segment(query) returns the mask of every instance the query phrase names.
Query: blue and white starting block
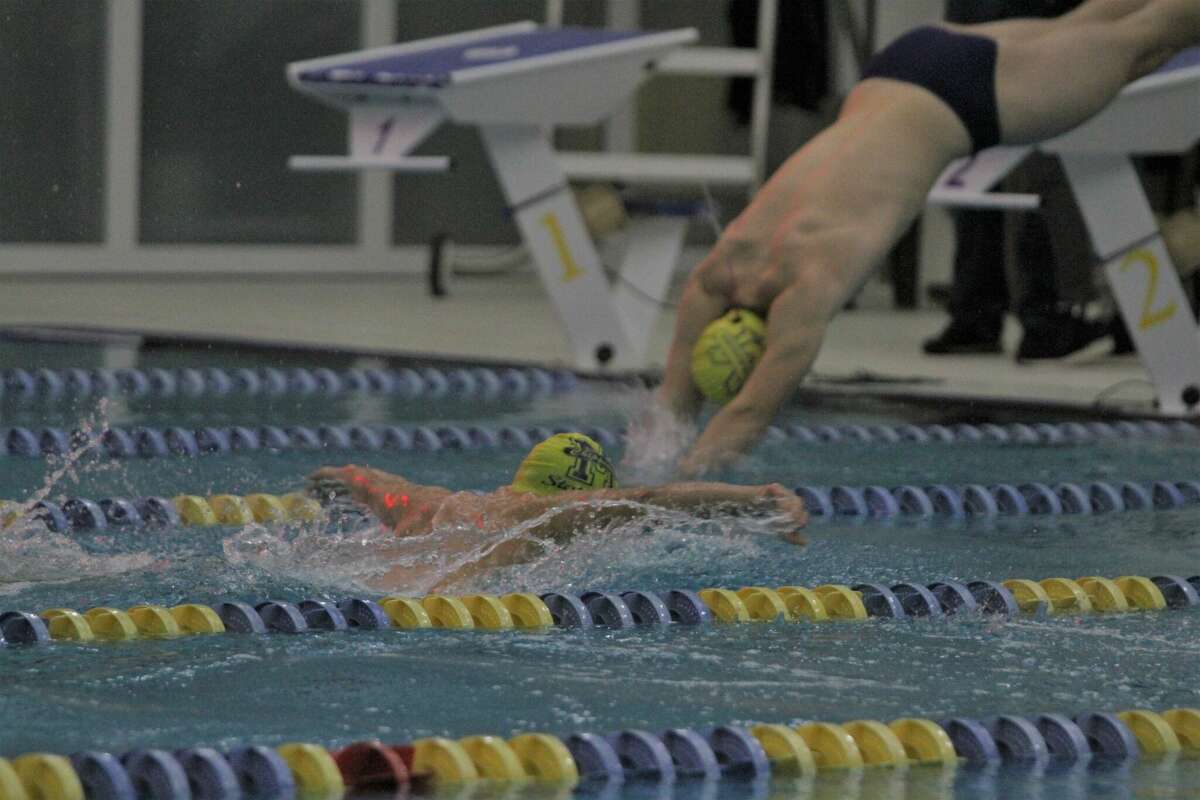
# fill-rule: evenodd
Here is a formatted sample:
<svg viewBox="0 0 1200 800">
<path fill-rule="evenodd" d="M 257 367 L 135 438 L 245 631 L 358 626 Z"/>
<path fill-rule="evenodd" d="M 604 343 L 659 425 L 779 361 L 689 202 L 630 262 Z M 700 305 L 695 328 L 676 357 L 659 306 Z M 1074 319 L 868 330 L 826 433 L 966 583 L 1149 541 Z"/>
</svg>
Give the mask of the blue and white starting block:
<svg viewBox="0 0 1200 800">
<path fill-rule="evenodd" d="M 350 112 L 349 156 L 292 156 L 288 166 L 300 170 L 344 170 L 381 169 L 402 172 L 437 172 L 449 168 L 449 158 L 409 155 L 442 121 L 477 124 L 513 216 L 567 332 L 577 368 L 641 368 L 657 309 L 648 314 L 643 297 L 611 288 L 548 137 L 557 125 L 595 125 L 620 108 L 659 60 L 675 48 L 698 39 L 694 28 L 660 32 L 628 32 L 578 28 L 541 28 L 529 21 L 289 64 L 288 79 L 297 90 Z M 661 297 L 676 263 L 674 258 L 642 259 L 646 251 L 633 249 L 622 268 L 623 275 L 635 259 L 640 292 Z"/>
<path fill-rule="evenodd" d="M 1200 48 L 1187 50 L 1156 72 L 1128 85 L 1104 111 L 1070 132 L 1036 146 L 1038 150 L 1059 156 L 1082 212 L 1097 259 L 1103 266 L 1118 306 L 1156 390 L 1160 410 L 1169 414 L 1200 414 L 1200 331 L 1130 156 L 1137 154 L 1178 154 L 1190 150 L 1200 139 Z M 989 191 L 1035 148 L 1031 147 L 997 147 L 951 164 L 938 180 L 929 198 L 932 204 L 966 207 L 1027 210 L 1039 207 L 1037 195 L 994 193 Z"/>
</svg>

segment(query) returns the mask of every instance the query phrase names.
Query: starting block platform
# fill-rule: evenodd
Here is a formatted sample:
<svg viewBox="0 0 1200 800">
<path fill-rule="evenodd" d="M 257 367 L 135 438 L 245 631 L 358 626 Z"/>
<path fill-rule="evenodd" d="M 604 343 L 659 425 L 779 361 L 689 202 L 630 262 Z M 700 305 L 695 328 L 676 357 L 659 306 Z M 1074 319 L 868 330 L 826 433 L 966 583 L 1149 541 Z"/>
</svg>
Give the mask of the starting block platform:
<svg viewBox="0 0 1200 800">
<path fill-rule="evenodd" d="M 990 191 L 1034 149 L 1059 156 L 1083 216 L 1097 262 L 1102 264 L 1114 297 L 1156 391 L 1160 411 L 1171 415 L 1200 414 L 1200 330 L 1130 156 L 1185 153 L 1200 141 L 1200 47 L 1179 54 L 1159 70 L 1127 86 L 1107 108 L 1077 128 L 1032 147 L 996 147 L 951 164 L 938 179 L 928 199 L 931 204 L 975 208 L 1030 210 L 1038 208 L 1038 196 Z"/>
<path fill-rule="evenodd" d="M 659 297 L 666 288 L 678 253 L 671 243 L 682 239 L 682 221 L 644 247 L 631 247 L 622 270 L 622 279 L 635 260 L 639 293 L 612 290 L 548 137 L 556 126 L 597 124 L 619 109 L 665 54 L 698 38 L 694 28 L 655 32 L 539 27 L 534 22 L 522 22 L 289 64 L 288 81 L 299 91 L 350 113 L 349 155 L 292 156 L 289 167 L 308 171 L 378 169 L 400 172 L 437 172 L 450 168 L 449 157 L 409 155 L 444 121 L 477 125 L 514 218 L 570 340 L 576 367 L 587 370 L 641 368 L 658 307 L 639 294 Z M 647 251 L 657 254 L 651 262 L 644 259 Z"/>
</svg>

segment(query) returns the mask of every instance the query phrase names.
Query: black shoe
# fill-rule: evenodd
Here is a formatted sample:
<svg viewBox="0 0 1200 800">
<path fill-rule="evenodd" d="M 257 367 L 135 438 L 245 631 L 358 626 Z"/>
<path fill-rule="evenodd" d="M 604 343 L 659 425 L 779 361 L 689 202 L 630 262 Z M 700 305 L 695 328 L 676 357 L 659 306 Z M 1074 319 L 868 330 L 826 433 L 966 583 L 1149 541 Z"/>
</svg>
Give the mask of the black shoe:
<svg viewBox="0 0 1200 800">
<path fill-rule="evenodd" d="M 1113 340 L 1112 355 L 1125 355 L 1134 353 L 1136 349 L 1128 329 L 1119 313 L 1114 315 L 1111 325 L 1110 330 Z"/>
<path fill-rule="evenodd" d="M 1063 358 L 1077 353 L 1111 334 L 1111 322 L 1107 320 L 1100 321 L 1088 320 L 1080 315 L 1067 312 L 1058 312 L 1028 320 L 1024 324 L 1024 333 L 1016 354 L 1016 361 L 1046 360 Z"/>
<path fill-rule="evenodd" d="M 923 342 L 923 351 L 927 354 L 939 355 L 946 354 L 994 354 L 1002 352 L 999 335 L 981 335 L 978 331 L 959 324 L 952 320 L 940 335 Z"/>
</svg>

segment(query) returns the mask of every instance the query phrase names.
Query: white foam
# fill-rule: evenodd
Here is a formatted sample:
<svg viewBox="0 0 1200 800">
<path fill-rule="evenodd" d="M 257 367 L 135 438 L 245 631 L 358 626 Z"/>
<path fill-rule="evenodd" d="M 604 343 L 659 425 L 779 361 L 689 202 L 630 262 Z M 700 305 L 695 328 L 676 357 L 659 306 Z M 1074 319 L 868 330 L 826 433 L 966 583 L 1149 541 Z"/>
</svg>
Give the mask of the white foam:
<svg viewBox="0 0 1200 800">
<path fill-rule="evenodd" d="M 590 523 L 585 516 L 578 533 L 563 543 L 546 535 L 546 525 L 558 512 L 552 511 L 506 530 L 482 532 L 471 526 L 446 526 L 424 535 L 400 537 L 371 521 L 338 531 L 319 521 L 291 529 L 248 525 L 223 543 L 225 559 L 233 567 L 258 569 L 286 581 L 416 595 L 439 591 L 491 590 L 496 591 L 563 589 L 580 580 L 599 585 L 615 581 L 631 569 L 679 569 L 681 562 L 702 566 L 735 558 L 742 561 L 759 553 L 756 537 L 777 535 L 771 519 L 699 519 L 685 513 L 635 505 L 643 514 L 632 521 L 602 523 L 603 507 L 630 503 L 594 502 L 597 520 Z"/>
<path fill-rule="evenodd" d="M 85 443 L 46 462 L 53 466 L 46 476 L 41 487 L 32 492 L 21 505 L 21 516 L 6 528 L 0 529 L 0 593 L 10 594 L 37 583 L 54 582 L 67 582 L 83 578 L 118 574 L 150 565 L 154 560 L 150 554 L 141 552 L 110 555 L 90 555 L 76 542 L 62 534 L 49 531 L 43 523 L 30 515 L 34 505 L 62 491 L 62 484 L 78 484 L 81 472 L 107 471 L 121 469 L 115 462 L 80 462 L 83 457 L 99 446 L 99 439 L 89 434 L 107 428 L 108 400 L 102 397 L 93 416 L 80 421 L 76 427 L 89 435 Z"/>
<path fill-rule="evenodd" d="M 668 482 L 674 477 L 680 458 L 695 438 L 697 428 L 689 422 L 680 419 L 654 399 L 652 393 L 642 390 L 633 390 L 634 407 L 627 422 L 627 436 L 625 452 L 620 466 L 619 475 L 623 485 L 656 485 Z"/>
<path fill-rule="evenodd" d="M 26 519 L 0 531 L 0 593 L 9 594 L 27 587 L 32 583 L 67 582 L 83 578 L 117 574 L 149 566 L 154 560 L 149 553 L 128 553 L 116 555 L 90 555 L 77 543 L 64 535 L 50 532 L 40 522 Z"/>
</svg>

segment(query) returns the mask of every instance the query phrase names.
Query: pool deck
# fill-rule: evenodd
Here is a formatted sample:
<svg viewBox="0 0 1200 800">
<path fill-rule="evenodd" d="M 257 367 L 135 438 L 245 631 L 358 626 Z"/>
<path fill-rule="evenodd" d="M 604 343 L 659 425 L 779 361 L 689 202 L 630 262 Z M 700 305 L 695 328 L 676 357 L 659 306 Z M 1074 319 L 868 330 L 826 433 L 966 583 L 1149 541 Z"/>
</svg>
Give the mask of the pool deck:
<svg viewBox="0 0 1200 800">
<path fill-rule="evenodd" d="M 378 354 L 413 353 L 492 360 L 564 364 L 569 352 L 552 308 L 532 274 L 458 280 L 445 299 L 428 296 L 424 277 L 329 278 L 120 278 L 102 281 L 65 278 L 9 278 L 0 297 L 0 327 L 51 325 L 171 334 L 373 352 Z M 1107 344 L 1089 357 L 1026 365 L 1017 364 L 1010 355 L 934 357 L 921 354 L 920 342 L 939 331 L 946 318 L 941 310 L 897 311 L 888 307 L 886 286 L 871 285 L 860 300 L 859 309 L 841 314 L 834 322 L 807 386 L 814 390 L 894 397 L 995 401 L 1095 410 L 1099 407 L 1151 414 L 1151 388 L 1137 358 L 1106 356 Z M 671 334 L 672 314 L 664 312 L 652 348 L 661 361 Z M 1014 322 L 1005 333 L 1006 352 L 1013 352 L 1020 334 Z"/>
</svg>

